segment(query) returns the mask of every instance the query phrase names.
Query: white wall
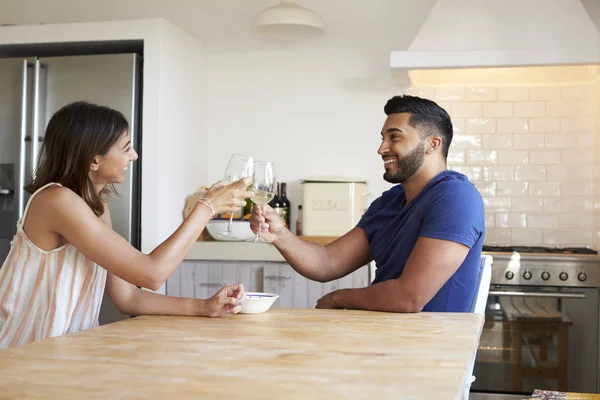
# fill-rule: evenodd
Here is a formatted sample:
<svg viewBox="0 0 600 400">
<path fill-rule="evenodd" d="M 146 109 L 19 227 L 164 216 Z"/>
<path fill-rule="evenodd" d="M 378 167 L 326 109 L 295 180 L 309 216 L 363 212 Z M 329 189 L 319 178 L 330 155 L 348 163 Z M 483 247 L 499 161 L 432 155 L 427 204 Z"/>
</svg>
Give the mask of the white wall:
<svg viewBox="0 0 600 400">
<path fill-rule="evenodd" d="M 350 42 L 313 41 L 292 48 L 261 52 L 208 53 L 208 149 L 207 160 L 208 184 L 221 178 L 231 153 L 243 153 L 276 162 L 278 180 L 288 182 L 288 191 L 293 210 L 292 221 L 293 226 L 299 201 L 300 179 L 311 176 L 328 174 L 360 177 L 368 180 L 370 190 L 375 196 L 391 186 L 381 179 L 384 171 L 381 159 L 376 152 L 380 144 L 380 134 L 385 118 L 383 107 L 388 99 L 401 91 L 390 83 L 388 68 L 376 69 L 372 66 L 377 60 L 367 58 Z M 385 58 L 379 64 L 385 66 Z M 370 81 L 361 77 L 373 77 Z"/>
<path fill-rule="evenodd" d="M 206 96 L 206 59 L 205 50 L 195 38 L 165 22 L 162 26 L 160 41 L 160 74 L 158 128 L 158 145 L 157 160 L 150 160 L 159 167 L 155 180 L 144 171 L 145 185 L 153 185 L 157 188 L 159 199 L 157 206 L 157 222 L 158 242 L 163 242 L 182 222 L 185 197 L 206 181 L 205 159 L 207 154 L 206 139 L 207 135 L 206 128 L 205 102 Z M 142 219 L 142 228 L 146 221 Z"/>
</svg>

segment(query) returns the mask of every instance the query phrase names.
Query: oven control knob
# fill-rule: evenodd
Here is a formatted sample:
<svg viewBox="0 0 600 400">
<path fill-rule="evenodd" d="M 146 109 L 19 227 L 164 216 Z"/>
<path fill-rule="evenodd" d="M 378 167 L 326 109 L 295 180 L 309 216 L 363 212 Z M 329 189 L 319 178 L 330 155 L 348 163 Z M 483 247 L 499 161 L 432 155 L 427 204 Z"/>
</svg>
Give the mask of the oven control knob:
<svg viewBox="0 0 600 400">
<path fill-rule="evenodd" d="M 568 274 L 564 271 L 559 274 L 559 279 L 563 281 L 566 281 L 568 278 Z"/>
<path fill-rule="evenodd" d="M 541 278 L 545 281 L 546 281 L 550 279 L 550 273 L 546 271 L 544 271 L 543 273 L 542 271 Z"/>
<path fill-rule="evenodd" d="M 526 280 L 530 280 L 532 277 L 532 273 L 528 270 L 526 270 L 523 274 L 523 278 Z"/>
<path fill-rule="evenodd" d="M 578 280 L 582 282 L 586 281 L 587 277 L 587 276 L 585 272 L 580 272 L 577 277 L 578 277 Z"/>
<path fill-rule="evenodd" d="M 514 273 L 511 271 L 507 271 L 505 274 L 505 278 L 508 280 L 512 280 L 514 277 Z"/>
</svg>

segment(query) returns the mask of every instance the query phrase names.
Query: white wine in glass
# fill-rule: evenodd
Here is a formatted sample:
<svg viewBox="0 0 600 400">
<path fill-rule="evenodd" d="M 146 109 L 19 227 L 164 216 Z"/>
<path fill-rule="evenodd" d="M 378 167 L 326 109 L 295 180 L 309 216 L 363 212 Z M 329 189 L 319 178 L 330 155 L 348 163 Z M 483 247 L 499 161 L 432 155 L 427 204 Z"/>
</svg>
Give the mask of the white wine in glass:
<svg viewBox="0 0 600 400">
<path fill-rule="evenodd" d="M 274 197 L 274 193 L 268 192 L 264 190 L 256 190 L 250 189 L 250 190 L 255 192 L 254 196 L 251 200 L 256 204 L 260 205 L 269 203 Z"/>
<path fill-rule="evenodd" d="M 224 179 L 229 185 L 245 177 L 252 177 L 254 172 L 254 158 L 240 154 L 235 154 L 230 157 L 224 176 Z M 221 238 L 227 240 L 234 240 L 239 239 L 232 234 L 231 229 L 232 222 L 235 210 L 232 210 L 226 231 L 216 234 Z"/>
<path fill-rule="evenodd" d="M 275 194 L 277 186 L 274 163 L 267 161 L 255 161 L 254 166 L 253 182 L 249 190 L 255 193 L 251 200 L 252 202 L 258 205 L 266 204 L 272 200 Z M 261 223 L 255 238 L 250 240 L 252 242 L 257 242 L 268 243 L 268 241 L 264 240 L 262 236 L 262 223 Z"/>
</svg>

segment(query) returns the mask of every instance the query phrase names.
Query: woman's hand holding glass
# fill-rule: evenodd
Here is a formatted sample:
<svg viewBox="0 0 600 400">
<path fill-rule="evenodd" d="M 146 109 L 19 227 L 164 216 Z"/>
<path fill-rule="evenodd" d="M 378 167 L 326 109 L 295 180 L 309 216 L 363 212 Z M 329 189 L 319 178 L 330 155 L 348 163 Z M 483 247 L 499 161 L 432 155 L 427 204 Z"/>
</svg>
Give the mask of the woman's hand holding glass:
<svg viewBox="0 0 600 400">
<path fill-rule="evenodd" d="M 215 214 L 219 214 L 229 212 L 233 212 L 246 204 L 245 199 L 252 197 L 254 193 L 245 189 L 249 186 L 253 180 L 248 177 L 239 180 L 229 185 L 222 181 L 215 183 L 207 192 L 204 197 L 210 204 L 214 210 Z"/>
<path fill-rule="evenodd" d="M 241 154 L 233 154 L 230 158 L 224 174 L 224 180 L 230 184 L 242 178 L 253 176 L 254 168 L 254 158 Z M 225 231 L 218 234 L 225 239 L 236 239 L 231 230 L 235 209 L 231 211 L 228 225 Z"/>
</svg>

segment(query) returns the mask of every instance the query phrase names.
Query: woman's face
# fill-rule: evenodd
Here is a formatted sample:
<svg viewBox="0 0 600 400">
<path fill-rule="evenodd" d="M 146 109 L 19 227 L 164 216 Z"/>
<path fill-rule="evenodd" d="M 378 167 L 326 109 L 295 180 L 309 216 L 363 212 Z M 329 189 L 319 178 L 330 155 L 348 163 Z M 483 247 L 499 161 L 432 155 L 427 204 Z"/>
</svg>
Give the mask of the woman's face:
<svg viewBox="0 0 600 400">
<path fill-rule="evenodd" d="M 91 167 L 90 177 L 95 185 L 104 185 L 116 183 L 122 183 L 125 179 L 126 173 L 132 161 L 137 160 L 138 155 L 132 146 L 129 132 L 127 131 L 117 140 L 105 155 L 99 155 L 95 157 Z"/>
</svg>

